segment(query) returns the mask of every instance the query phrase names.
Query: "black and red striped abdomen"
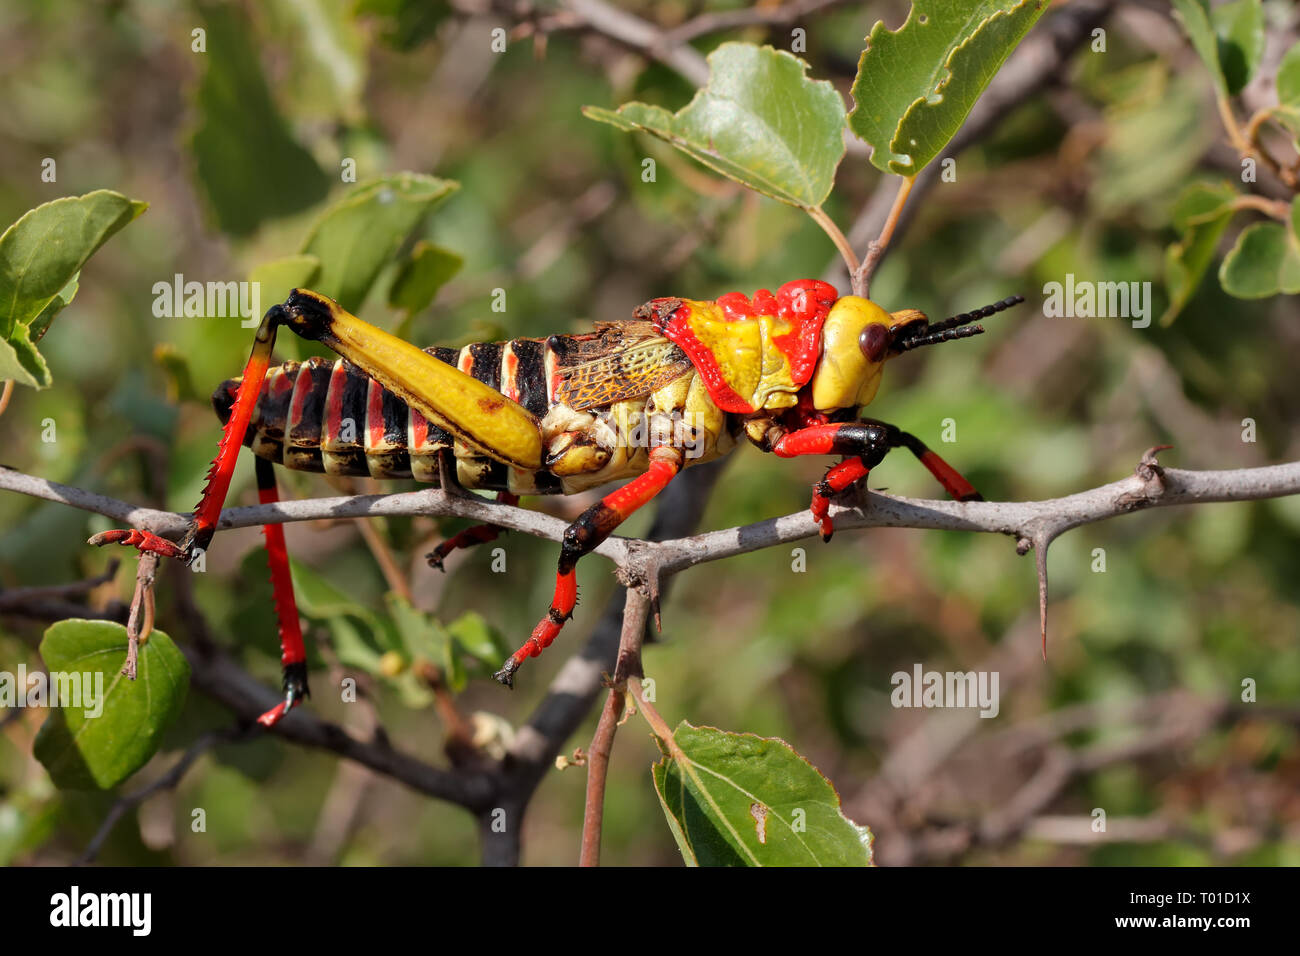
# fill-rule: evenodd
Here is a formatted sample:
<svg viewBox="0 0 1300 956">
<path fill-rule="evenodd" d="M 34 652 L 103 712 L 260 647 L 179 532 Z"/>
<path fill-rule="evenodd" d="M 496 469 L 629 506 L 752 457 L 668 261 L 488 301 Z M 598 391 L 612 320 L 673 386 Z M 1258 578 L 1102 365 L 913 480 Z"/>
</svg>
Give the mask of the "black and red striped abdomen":
<svg viewBox="0 0 1300 956">
<path fill-rule="evenodd" d="M 348 361 L 314 357 L 304 362 L 290 362 L 269 369 L 244 441 L 258 456 L 295 470 L 386 479 L 408 478 L 438 484 L 440 452 L 453 446 L 453 438 Z M 568 340 L 589 338 L 558 336 L 549 340 L 525 339 L 494 343 L 475 343 L 464 348 L 430 347 L 425 351 L 508 396 L 541 418 L 550 404 L 548 378 L 570 349 Z M 506 467 L 497 462 L 481 458 L 458 461 L 463 483 L 476 487 L 506 489 Z M 214 408 L 223 422 L 227 421 L 239 381 L 224 382 L 213 395 Z"/>
</svg>

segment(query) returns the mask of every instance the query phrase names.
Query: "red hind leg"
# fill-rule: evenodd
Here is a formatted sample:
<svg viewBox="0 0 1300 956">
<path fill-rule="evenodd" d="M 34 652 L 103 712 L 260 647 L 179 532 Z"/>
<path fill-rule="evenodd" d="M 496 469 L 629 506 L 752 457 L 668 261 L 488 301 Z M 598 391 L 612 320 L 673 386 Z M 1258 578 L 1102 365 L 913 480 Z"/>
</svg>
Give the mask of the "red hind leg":
<svg viewBox="0 0 1300 956">
<path fill-rule="evenodd" d="M 309 693 L 304 642 L 292 582 L 283 527 L 280 523 L 263 525 L 281 649 L 284 700 L 257 719 L 265 727 L 272 727 Z M 272 463 L 259 458 L 255 465 L 260 501 L 263 505 L 280 501 Z"/>
<path fill-rule="evenodd" d="M 276 305 L 263 318 L 215 457 L 208 474 L 208 481 L 185 534 L 177 545 L 151 532 L 135 529 L 106 531 L 89 539 L 95 545 L 119 543 L 147 552 L 190 562 L 210 544 L 232 479 L 235 464 L 260 393 L 270 363 L 277 327 L 285 320 L 282 308 Z M 259 718 L 259 723 L 270 728 L 308 694 L 305 651 L 291 582 L 282 526 L 266 525 L 264 529 L 279 628 L 285 700 Z M 258 458 L 256 467 L 260 498 L 264 503 L 278 501 L 273 470 L 270 463 Z"/>
<path fill-rule="evenodd" d="M 683 457 L 680 450 L 662 446 L 651 450 L 649 470 L 608 495 L 581 515 L 566 530 L 557 572 L 556 589 L 547 615 L 537 624 L 529 638 L 504 664 L 494 677 L 505 686 L 513 686 L 513 675 L 527 658 L 537 656 L 554 641 L 570 617 L 576 604 L 577 592 L 575 565 L 581 556 L 595 549 L 630 515 L 654 498 L 681 469 Z"/>
<path fill-rule="evenodd" d="M 268 311 L 257 331 L 253 347 L 215 457 L 208 473 L 208 480 L 186 533 L 178 546 L 150 532 L 135 529 L 107 531 L 93 536 L 88 542 L 98 546 L 117 543 L 135 547 L 139 550 L 189 562 L 211 542 L 232 478 L 237 457 L 254 410 L 270 363 L 277 327 L 283 320 L 282 308 L 277 306 Z"/>
</svg>

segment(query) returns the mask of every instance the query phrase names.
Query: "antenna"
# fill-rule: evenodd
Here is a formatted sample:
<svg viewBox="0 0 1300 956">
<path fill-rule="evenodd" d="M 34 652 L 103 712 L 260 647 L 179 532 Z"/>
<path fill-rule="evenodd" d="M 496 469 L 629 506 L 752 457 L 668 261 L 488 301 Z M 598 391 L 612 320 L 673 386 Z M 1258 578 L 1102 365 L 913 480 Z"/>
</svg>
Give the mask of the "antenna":
<svg viewBox="0 0 1300 956">
<path fill-rule="evenodd" d="M 959 339 L 983 333 L 983 327 L 969 324 L 998 313 L 1025 301 L 1023 296 L 1015 295 L 995 303 L 933 323 L 903 326 L 891 347 L 892 352 L 899 353 L 923 346 Z"/>
</svg>

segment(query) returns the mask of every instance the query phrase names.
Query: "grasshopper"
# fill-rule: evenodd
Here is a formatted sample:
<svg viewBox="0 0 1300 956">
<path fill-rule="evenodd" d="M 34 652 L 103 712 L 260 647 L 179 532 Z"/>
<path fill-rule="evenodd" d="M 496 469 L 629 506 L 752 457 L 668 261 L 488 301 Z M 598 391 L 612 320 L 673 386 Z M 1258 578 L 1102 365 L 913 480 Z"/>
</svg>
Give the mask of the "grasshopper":
<svg viewBox="0 0 1300 956">
<path fill-rule="evenodd" d="M 457 482 L 466 488 L 498 491 L 498 500 L 515 503 L 520 495 L 570 494 L 629 478 L 576 519 L 564 533 L 552 603 L 529 637 L 493 676 L 510 687 L 520 666 L 552 644 L 575 609 L 577 563 L 688 466 L 730 453 L 742 438 L 776 456 L 835 455 L 842 457 L 813 488 L 811 511 L 826 541 L 833 533 L 830 499 L 863 481 L 895 446 L 909 449 L 957 501 L 980 500 L 971 484 L 913 434 L 858 414 L 876 395 L 886 360 L 915 348 L 983 333 L 975 322 L 1023 300 L 1018 296 L 935 323 L 914 308 L 891 313 L 864 297 L 840 295 L 826 282 L 800 279 L 750 297 L 734 292 L 709 301 L 659 297 L 635 309 L 631 320 L 597 323 L 593 332 L 423 350 L 355 317 L 323 294 L 298 289 L 264 315 L 242 377 L 221 384 L 212 399 L 225 427 L 205 489 L 179 544 L 144 530 L 113 530 L 94 536 L 93 544 L 117 543 L 189 563 L 211 543 L 241 444 L 254 451 L 260 501 L 279 501 L 273 465 L 331 474 Z M 309 694 L 305 654 L 281 525 L 264 526 L 281 643 L 284 698 L 259 721 L 271 727 Z M 329 347 L 342 358 L 270 365 L 277 331 L 282 326 Z M 452 550 L 494 539 L 500 528 L 480 524 L 444 542 L 427 558 L 437 568 Z"/>
</svg>

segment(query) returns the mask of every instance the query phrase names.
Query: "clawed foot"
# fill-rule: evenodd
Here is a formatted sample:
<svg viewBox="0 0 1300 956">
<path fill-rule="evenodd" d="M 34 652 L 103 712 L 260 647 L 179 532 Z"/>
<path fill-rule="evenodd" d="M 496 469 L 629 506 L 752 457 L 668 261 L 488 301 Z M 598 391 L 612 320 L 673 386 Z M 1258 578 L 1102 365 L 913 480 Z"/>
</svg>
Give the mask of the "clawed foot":
<svg viewBox="0 0 1300 956">
<path fill-rule="evenodd" d="M 191 558 L 189 551 L 168 540 L 148 531 L 133 529 L 115 529 L 96 534 L 87 540 L 89 544 L 101 547 L 108 544 L 121 544 L 135 548 L 143 554 L 150 553 L 161 557 L 178 559 L 188 563 Z"/>
<path fill-rule="evenodd" d="M 493 674 L 493 678 L 506 687 L 513 689 L 513 678 L 514 674 L 519 668 L 520 664 L 512 657 L 507 660 L 501 669 Z"/>
<path fill-rule="evenodd" d="M 267 728 L 273 727 L 296 706 L 309 696 L 305 663 L 291 664 L 285 669 L 283 685 L 285 695 L 283 701 L 259 717 L 257 722 Z"/>
<path fill-rule="evenodd" d="M 814 520 L 818 523 L 824 543 L 830 541 L 834 531 L 833 522 L 829 516 L 830 496 L 834 493 L 824 479 L 814 487 L 810 509 Z"/>
</svg>

